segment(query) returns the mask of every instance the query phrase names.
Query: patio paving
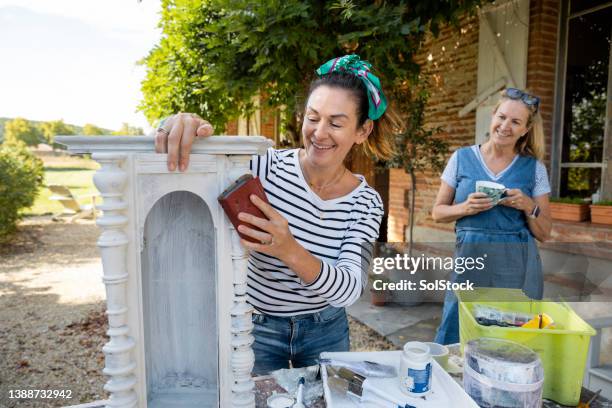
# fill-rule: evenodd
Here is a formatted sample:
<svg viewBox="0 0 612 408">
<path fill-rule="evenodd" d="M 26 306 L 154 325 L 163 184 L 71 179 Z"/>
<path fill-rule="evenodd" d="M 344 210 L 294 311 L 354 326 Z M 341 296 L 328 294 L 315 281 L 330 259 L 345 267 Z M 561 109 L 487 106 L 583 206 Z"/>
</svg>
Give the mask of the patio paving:
<svg viewBox="0 0 612 408">
<path fill-rule="evenodd" d="M 369 294 L 367 290 L 358 301 L 346 309 L 349 315 L 372 329 L 386 338 L 399 348 L 403 346 L 407 341 L 415 340 L 424 341 L 433 341 L 440 318 L 442 307 L 442 303 L 423 303 L 417 306 L 408 306 L 397 303 L 389 303 L 384 306 L 375 306 L 371 304 Z"/>
</svg>

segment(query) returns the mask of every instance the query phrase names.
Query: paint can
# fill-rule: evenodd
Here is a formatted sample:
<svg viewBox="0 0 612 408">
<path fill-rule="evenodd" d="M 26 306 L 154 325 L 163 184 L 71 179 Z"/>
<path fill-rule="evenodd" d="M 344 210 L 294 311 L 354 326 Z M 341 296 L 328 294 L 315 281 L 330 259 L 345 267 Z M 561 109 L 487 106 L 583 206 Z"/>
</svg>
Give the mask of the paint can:
<svg viewBox="0 0 612 408">
<path fill-rule="evenodd" d="M 431 390 L 432 372 L 432 360 L 429 347 L 427 344 L 420 342 L 407 342 L 404 346 L 400 362 L 400 387 L 403 392 L 413 397 L 420 397 L 429 394 Z"/>
<path fill-rule="evenodd" d="M 293 397 L 285 393 L 280 394 L 274 394 L 267 398 L 267 408 L 290 408 L 294 405 L 295 401 Z"/>
</svg>

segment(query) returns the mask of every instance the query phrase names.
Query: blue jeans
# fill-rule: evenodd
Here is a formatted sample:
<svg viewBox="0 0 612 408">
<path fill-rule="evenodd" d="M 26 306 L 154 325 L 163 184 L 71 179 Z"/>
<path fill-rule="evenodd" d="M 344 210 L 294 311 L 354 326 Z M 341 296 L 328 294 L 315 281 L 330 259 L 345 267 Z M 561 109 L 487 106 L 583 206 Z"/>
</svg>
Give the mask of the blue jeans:
<svg viewBox="0 0 612 408">
<path fill-rule="evenodd" d="M 457 343 L 460 341 L 459 330 L 459 321 L 458 300 L 455 294 L 451 291 L 447 291 L 445 297 L 440 326 L 438 327 L 434 342 L 445 345 Z"/>
<path fill-rule="evenodd" d="M 325 352 L 349 351 L 350 346 L 348 322 L 344 308 L 336 308 L 331 306 L 319 312 L 308 314 L 284 317 L 261 314 L 253 314 L 252 320 L 254 324 L 253 334 L 255 338 L 253 348 L 255 355 L 255 364 L 252 374 L 263 375 L 280 368 L 289 368 L 289 361 L 293 367 L 303 367 L 318 364 L 319 354 Z"/>
</svg>

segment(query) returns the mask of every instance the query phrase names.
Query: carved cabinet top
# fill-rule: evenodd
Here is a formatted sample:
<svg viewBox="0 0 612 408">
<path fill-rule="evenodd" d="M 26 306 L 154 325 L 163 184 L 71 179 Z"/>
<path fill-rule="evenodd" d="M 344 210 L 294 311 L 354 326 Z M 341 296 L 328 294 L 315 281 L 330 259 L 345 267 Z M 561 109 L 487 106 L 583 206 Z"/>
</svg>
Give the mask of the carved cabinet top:
<svg viewBox="0 0 612 408">
<path fill-rule="evenodd" d="M 154 136 L 56 136 L 55 141 L 67 146 L 69 152 L 78 154 L 87 153 L 118 152 L 151 153 L 155 152 Z M 263 136 L 213 136 L 205 138 L 199 138 L 194 141 L 191 153 L 200 154 L 243 155 L 263 155 L 268 147 L 273 146 L 273 141 Z"/>
</svg>

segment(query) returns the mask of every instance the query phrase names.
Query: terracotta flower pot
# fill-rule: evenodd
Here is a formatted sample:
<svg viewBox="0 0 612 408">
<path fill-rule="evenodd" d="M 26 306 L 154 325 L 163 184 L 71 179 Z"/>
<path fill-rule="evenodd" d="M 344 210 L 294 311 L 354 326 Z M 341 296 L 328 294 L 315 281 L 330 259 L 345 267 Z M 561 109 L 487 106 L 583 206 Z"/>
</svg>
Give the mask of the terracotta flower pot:
<svg viewBox="0 0 612 408">
<path fill-rule="evenodd" d="M 389 294 L 387 291 L 383 290 L 376 290 L 372 289 L 370 290 L 371 298 L 371 304 L 375 306 L 383 306 L 388 302 L 389 298 Z"/>
<path fill-rule="evenodd" d="M 591 215 L 591 223 L 601 224 L 612 225 L 612 206 L 606 205 L 590 205 Z"/>
<path fill-rule="evenodd" d="M 577 204 L 554 202 L 550 203 L 551 214 L 552 218 L 556 220 L 578 222 L 586 221 L 589 216 L 589 205 L 585 203 L 586 204 Z"/>
</svg>

